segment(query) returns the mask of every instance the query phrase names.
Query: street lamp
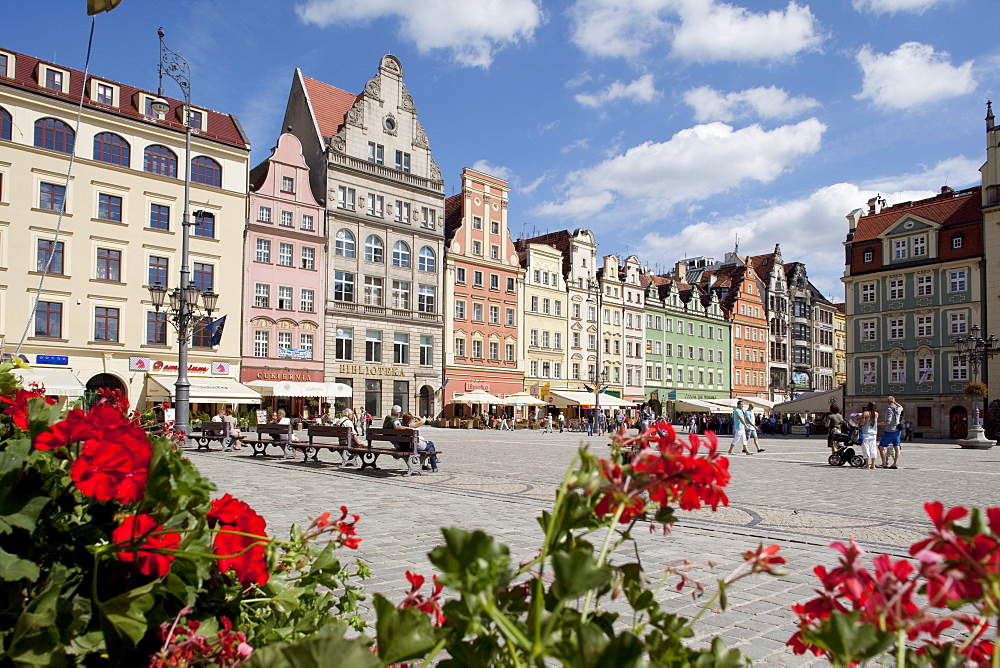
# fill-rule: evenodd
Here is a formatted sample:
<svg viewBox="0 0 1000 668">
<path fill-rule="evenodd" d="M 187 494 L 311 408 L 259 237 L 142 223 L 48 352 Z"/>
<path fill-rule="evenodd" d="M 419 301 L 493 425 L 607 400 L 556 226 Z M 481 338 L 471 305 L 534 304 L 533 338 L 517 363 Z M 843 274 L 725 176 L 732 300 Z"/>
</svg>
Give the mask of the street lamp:
<svg viewBox="0 0 1000 668">
<path fill-rule="evenodd" d="M 164 31 L 160 27 L 158 34 L 160 45 L 160 56 L 158 69 L 159 83 L 157 98 L 151 102 L 151 108 L 159 117 L 164 117 L 170 107 L 169 102 L 164 98 L 162 86 L 164 73 L 180 86 L 184 99 L 185 157 L 184 164 L 184 189 L 180 278 L 179 286 L 169 290 L 169 307 L 163 308 L 168 291 L 166 287 L 158 283 L 149 287 L 151 301 L 157 313 L 164 309 L 177 332 L 178 342 L 178 375 L 175 384 L 175 429 L 185 440 L 189 429 L 190 401 L 190 384 L 188 376 L 188 350 L 192 321 L 201 317 L 202 310 L 209 317 L 216 310 L 218 295 L 210 289 L 202 292 L 192 280 L 189 267 L 189 243 L 192 224 L 190 212 L 191 154 L 191 95 L 189 63 L 180 55 L 166 47 L 164 40 Z M 204 212 L 196 211 L 195 218 L 200 217 Z M 199 296 L 203 302 L 199 307 Z"/>
<path fill-rule="evenodd" d="M 996 335 L 990 335 L 986 340 L 980 337 L 981 327 L 977 324 L 972 327 L 970 336 L 958 338 L 953 341 L 958 357 L 965 360 L 970 368 L 972 383 L 978 382 L 980 368 L 985 369 L 990 357 L 1000 352 Z M 973 397 L 973 422 L 968 439 L 958 439 L 959 446 L 965 448 L 990 449 L 997 442 L 987 439 L 979 417 L 978 398 Z"/>
<path fill-rule="evenodd" d="M 601 384 L 607 382 L 607 373 L 601 369 L 601 349 L 603 341 L 602 315 L 603 307 L 603 287 L 601 279 L 597 278 L 588 278 L 587 289 L 593 294 L 587 298 L 587 303 L 595 303 L 597 307 L 598 336 L 595 368 L 589 379 L 592 384 L 595 397 L 594 406 L 594 417 L 595 423 L 600 409 L 600 402 Z"/>
</svg>

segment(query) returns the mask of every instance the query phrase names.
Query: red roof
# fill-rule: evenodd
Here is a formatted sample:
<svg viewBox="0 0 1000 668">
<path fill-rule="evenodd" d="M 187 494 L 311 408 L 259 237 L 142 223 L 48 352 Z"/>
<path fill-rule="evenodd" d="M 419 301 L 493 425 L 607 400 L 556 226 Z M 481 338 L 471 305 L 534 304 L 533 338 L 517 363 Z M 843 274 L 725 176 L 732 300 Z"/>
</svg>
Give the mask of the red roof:
<svg viewBox="0 0 1000 668">
<path fill-rule="evenodd" d="M 74 105 L 78 104 L 84 87 L 83 72 L 55 63 L 40 60 L 29 55 L 13 52 L 15 56 L 15 77 L 11 78 L 0 75 L 0 83 L 52 98 L 62 100 Z M 155 96 L 152 92 L 90 74 L 90 78 L 119 86 L 119 107 L 113 107 L 97 103 L 88 96 L 84 96 L 84 105 L 90 108 L 144 122 L 161 127 L 168 127 L 183 133 L 184 128 L 181 122 L 183 101 L 165 97 L 171 106 L 164 121 L 153 120 L 146 116 L 143 109 L 136 108 L 142 102 L 137 96 L 139 92 Z M 206 111 L 204 127 L 197 131 L 198 136 L 214 140 L 242 148 L 249 148 L 249 143 L 235 116 L 211 110 L 207 110 L 192 101 L 193 108 Z M 39 63 L 70 72 L 70 89 L 68 94 L 51 90 L 40 85 L 36 77 Z"/>
<path fill-rule="evenodd" d="M 852 241 L 857 242 L 872 240 L 906 215 L 913 215 L 943 225 L 960 224 L 980 219 L 981 200 L 979 186 L 955 193 L 944 193 L 928 199 L 915 202 L 906 202 L 883 209 L 878 213 L 866 215 L 860 218 Z"/>
<path fill-rule="evenodd" d="M 347 113 L 362 95 L 358 94 L 353 94 L 303 75 L 302 78 L 314 117 L 318 125 L 323 140 L 328 141 L 330 137 L 336 135 L 340 127 L 344 124 Z"/>
</svg>

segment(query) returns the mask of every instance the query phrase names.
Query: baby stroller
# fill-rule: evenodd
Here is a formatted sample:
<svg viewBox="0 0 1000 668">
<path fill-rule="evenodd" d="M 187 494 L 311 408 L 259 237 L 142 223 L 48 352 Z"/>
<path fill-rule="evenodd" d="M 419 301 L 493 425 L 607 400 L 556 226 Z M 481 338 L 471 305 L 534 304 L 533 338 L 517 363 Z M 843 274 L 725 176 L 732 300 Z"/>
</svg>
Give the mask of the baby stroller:
<svg viewBox="0 0 1000 668">
<path fill-rule="evenodd" d="M 828 457 L 828 464 L 832 466 L 843 466 L 846 462 L 852 467 L 859 468 L 865 465 L 864 457 L 858 453 L 860 449 L 860 429 L 852 424 L 844 421 L 843 426 L 847 429 L 846 433 L 837 429 L 833 435 L 833 440 L 837 445 L 837 450 Z"/>
</svg>

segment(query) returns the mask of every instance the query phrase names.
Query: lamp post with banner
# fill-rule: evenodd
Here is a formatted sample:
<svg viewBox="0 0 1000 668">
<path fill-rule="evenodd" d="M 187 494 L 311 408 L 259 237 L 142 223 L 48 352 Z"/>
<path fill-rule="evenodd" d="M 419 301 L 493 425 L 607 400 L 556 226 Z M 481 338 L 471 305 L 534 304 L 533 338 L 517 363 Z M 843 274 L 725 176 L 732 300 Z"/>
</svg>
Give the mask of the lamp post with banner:
<svg viewBox="0 0 1000 668">
<path fill-rule="evenodd" d="M 967 388 L 971 387 L 977 390 L 980 368 L 984 371 L 984 377 L 989 358 L 1000 351 L 996 335 L 991 335 L 985 339 L 980 336 L 981 327 L 977 324 L 973 326 L 969 337 L 961 337 L 953 340 L 957 356 L 966 362 L 970 370 L 971 383 Z M 973 409 L 973 418 L 968 437 L 957 441 L 961 448 L 989 449 L 997 442 L 987 438 L 981 422 L 979 404 L 980 399 L 986 400 L 986 394 L 965 392 L 972 397 Z"/>
<path fill-rule="evenodd" d="M 603 283 L 598 275 L 597 277 L 588 279 L 587 288 L 592 294 L 587 299 L 588 303 L 596 304 L 598 328 L 598 336 L 595 366 L 593 372 L 589 374 L 588 380 L 592 383 L 594 395 L 594 414 L 595 422 L 600 411 L 600 403 L 601 385 L 607 383 L 607 372 L 602 370 L 601 348 L 603 337 L 603 332 L 600 326 L 603 307 Z"/>
<path fill-rule="evenodd" d="M 164 40 L 164 31 L 160 27 L 158 34 L 160 45 L 160 57 L 158 69 L 159 83 L 157 98 L 151 102 L 151 110 L 163 119 L 169 111 L 170 105 L 163 95 L 162 81 L 164 73 L 176 82 L 182 91 L 184 102 L 185 155 L 184 168 L 184 186 L 180 280 L 179 285 L 169 291 L 169 307 L 165 309 L 167 317 L 176 329 L 178 341 L 178 375 L 175 384 L 175 415 L 174 428 L 185 441 L 189 430 L 190 400 L 190 382 L 188 376 L 188 349 L 192 328 L 192 322 L 201 317 L 203 311 L 209 318 L 216 307 L 219 295 L 209 288 L 203 292 L 191 278 L 189 245 L 192 223 L 190 211 L 191 163 L 191 88 L 190 65 L 182 56 L 166 47 Z M 168 294 L 167 287 L 157 283 L 149 287 L 151 301 L 157 314 L 163 308 Z M 195 217 L 200 217 L 204 213 L 196 210 Z"/>
</svg>

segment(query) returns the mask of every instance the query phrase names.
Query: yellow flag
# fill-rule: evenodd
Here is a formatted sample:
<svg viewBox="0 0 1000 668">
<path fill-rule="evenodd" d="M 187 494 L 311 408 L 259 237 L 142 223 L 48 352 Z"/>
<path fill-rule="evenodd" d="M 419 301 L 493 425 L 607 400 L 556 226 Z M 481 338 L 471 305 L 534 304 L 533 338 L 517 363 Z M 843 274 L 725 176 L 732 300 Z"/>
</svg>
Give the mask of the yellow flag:
<svg viewBox="0 0 1000 668">
<path fill-rule="evenodd" d="M 94 15 L 103 12 L 111 11 L 120 4 L 121 0 L 87 0 L 87 11 L 88 15 Z"/>
</svg>

